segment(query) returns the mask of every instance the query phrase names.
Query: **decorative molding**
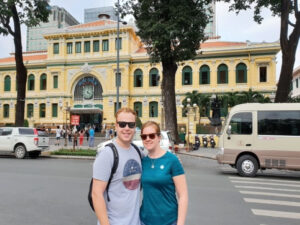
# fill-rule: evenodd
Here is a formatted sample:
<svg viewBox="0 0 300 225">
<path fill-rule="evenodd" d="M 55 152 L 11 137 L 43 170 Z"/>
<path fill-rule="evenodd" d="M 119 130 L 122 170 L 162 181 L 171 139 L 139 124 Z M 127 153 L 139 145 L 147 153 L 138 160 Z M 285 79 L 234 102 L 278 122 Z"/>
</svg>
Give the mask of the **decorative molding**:
<svg viewBox="0 0 300 225">
<path fill-rule="evenodd" d="M 79 69 L 71 69 L 69 70 L 68 71 L 68 76 L 67 74 L 68 78 L 67 76 L 68 83 L 69 85 L 74 75 L 80 71 Z"/>
<path fill-rule="evenodd" d="M 85 63 L 84 64 L 81 68 L 81 71 L 84 73 L 90 73 L 93 67 L 89 65 L 88 64 L 87 62 Z"/>
<path fill-rule="evenodd" d="M 108 104 L 109 106 L 113 106 L 113 102 L 114 102 L 112 97 L 111 96 L 108 100 Z"/>
<path fill-rule="evenodd" d="M 148 102 L 148 98 L 145 96 L 143 99 L 143 106 L 147 106 Z"/>
<path fill-rule="evenodd" d="M 99 73 L 103 81 L 104 79 L 104 82 L 107 78 L 107 72 L 106 68 L 98 68 L 94 70 Z"/>
</svg>

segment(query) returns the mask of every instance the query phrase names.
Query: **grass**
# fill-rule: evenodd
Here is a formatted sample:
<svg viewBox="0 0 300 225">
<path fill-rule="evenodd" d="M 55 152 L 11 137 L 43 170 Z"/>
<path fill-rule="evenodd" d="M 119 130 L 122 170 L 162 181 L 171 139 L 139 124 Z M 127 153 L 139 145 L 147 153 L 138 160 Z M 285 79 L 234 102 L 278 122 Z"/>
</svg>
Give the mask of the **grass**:
<svg viewBox="0 0 300 225">
<path fill-rule="evenodd" d="M 60 150 L 52 152 L 51 151 L 51 155 L 65 155 L 82 156 L 96 156 L 97 152 L 96 150 L 86 149 L 75 149 L 75 151 L 72 149 L 60 149 Z"/>
</svg>

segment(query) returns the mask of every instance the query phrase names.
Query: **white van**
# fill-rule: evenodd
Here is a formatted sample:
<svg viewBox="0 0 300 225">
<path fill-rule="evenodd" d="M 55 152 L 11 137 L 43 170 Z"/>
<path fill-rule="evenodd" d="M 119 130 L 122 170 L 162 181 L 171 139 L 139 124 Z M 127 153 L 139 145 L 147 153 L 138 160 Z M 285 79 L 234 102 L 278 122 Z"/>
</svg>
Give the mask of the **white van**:
<svg viewBox="0 0 300 225">
<path fill-rule="evenodd" d="M 258 169 L 267 169 L 271 168 L 295 170 L 300 170 L 300 103 L 271 103 L 265 104 L 251 103 L 234 106 L 231 110 L 224 123 L 222 131 L 219 140 L 220 153 L 217 155 L 217 159 L 220 164 L 228 164 L 237 169 L 239 175 L 251 177 L 256 175 Z"/>
</svg>

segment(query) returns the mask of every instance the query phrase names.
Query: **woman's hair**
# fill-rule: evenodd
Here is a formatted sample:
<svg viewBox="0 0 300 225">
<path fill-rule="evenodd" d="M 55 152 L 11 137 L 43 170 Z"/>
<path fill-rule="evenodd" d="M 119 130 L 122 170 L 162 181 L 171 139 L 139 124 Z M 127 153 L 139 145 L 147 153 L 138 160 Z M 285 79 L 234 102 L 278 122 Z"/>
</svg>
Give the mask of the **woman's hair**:
<svg viewBox="0 0 300 225">
<path fill-rule="evenodd" d="M 130 108 L 126 107 L 122 107 L 124 108 L 121 108 L 117 111 L 115 115 L 116 120 L 117 122 L 118 115 L 123 112 L 126 113 L 130 113 L 134 115 L 136 120 L 137 116 L 137 115 L 135 111 Z"/>
<path fill-rule="evenodd" d="M 160 128 L 160 126 L 158 125 L 159 124 L 153 121 L 147 121 L 147 122 L 143 124 L 141 130 L 141 134 L 143 134 L 143 131 L 146 127 L 153 126 L 156 131 L 156 132 L 159 137 L 161 133 Z"/>
</svg>

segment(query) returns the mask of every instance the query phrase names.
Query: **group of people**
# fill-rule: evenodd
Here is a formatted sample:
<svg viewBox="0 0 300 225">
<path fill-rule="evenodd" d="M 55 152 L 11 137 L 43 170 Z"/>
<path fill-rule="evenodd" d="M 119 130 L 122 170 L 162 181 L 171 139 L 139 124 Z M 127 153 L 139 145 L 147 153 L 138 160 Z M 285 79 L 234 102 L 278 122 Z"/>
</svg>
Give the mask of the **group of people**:
<svg viewBox="0 0 300 225">
<path fill-rule="evenodd" d="M 186 217 L 188 204 L 188 194 L 186 180 L 183 167 L 181 163 L 175 154 L 167 152 L 160 147 L 161 134 L 159 125 L 155 122 L 149 121 L 142 125 L 141 136 L 144 147 L 149 151 L 147 156 L 141 151 L 142 159 L 131 144 L 136 128 L 136 112 L 129 108 L 121 108 L 116 114 L 116 122 L 115 127 L 118 135 L 113 142 L 118 152 L 119 157 L 119 161 L 116 173 L 114 173 L 111 181 L 109 181 L 112 167 L 114 162 L 113 151 L 108 145 L 98 153 L 93 166 L 93 181 L 92 196 L 95 212 L 98 219 L 98 225 L 184 225 Z M 140 205 L 140 193 L 142 191 L 144 197 Z M 107 190 L 108 181 L 110 183 L 109 190 Z"/>
<path fill-rule="evenodd" d="M 64 128 L 60 128 L 60 126 L 57 126 L 56 133 L 56 141 L 55 145 L 59 145 L 60 143 L 60 139 L 63 138 L 65 138 L 64 139 L 68 137 L 69 142 L 72 142 L 73 140 L 73 147 L 78 146 L 78 136 L 79 138 L 79 146 L 82 146 L 83 144 L 84 137 L 85 135 L 89 146 L 90 147 L 94 147 L 94 141 L 95 133 L 93 125 L 88 128 L 82 129 L 78 131 L 75 125 L 73 128 L 74 129 L 69 128 L 65 129 Z"/>
</svg>

